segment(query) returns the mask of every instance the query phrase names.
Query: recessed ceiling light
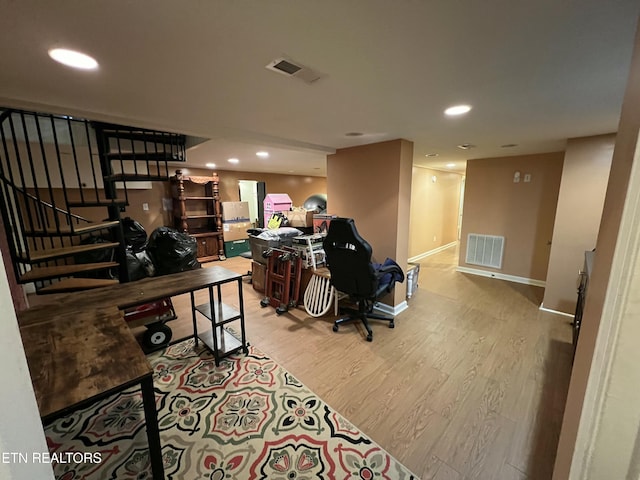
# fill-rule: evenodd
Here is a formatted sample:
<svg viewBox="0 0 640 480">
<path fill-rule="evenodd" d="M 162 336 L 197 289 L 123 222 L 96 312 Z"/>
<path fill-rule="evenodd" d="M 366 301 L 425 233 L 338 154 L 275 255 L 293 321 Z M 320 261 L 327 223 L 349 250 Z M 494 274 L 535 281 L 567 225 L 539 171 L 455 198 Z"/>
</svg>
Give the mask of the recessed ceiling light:
<svg viewBox="0 0 640 480">
<path fill-rule="evenodd" d="M 269 153 L 265 151 L 260 151 L 256 152 L 256 155 L 261 158 L 267 158 L 269 157 Z"/>
<path fill-rule="evenodd" d="M 455 163 L 450 163 L 446 164 L 446 167 L 451 168 L 455 167 Z"/>
<path fill-rule="evenodd" d="M 471 106 L 467 105 L 456 105 L 448 108 L 444 111 L 445 115 L 451 116 L 455 116 L 460 115 L 467 113 L 471 110 Z"/>
<path fill-rule="evenodd" d="M 437 153 L 429 153 L 424 155 L 426 156 L 424 157 L 437 157 L 440 155 Z"/>
<path fill-rule="evenodd" d="M 289 170 L 288 173 L 294 173 L 294 170 Z"/>
<path fill-rule="evenodd" d="M 512 144 L 504 144 L 499 147 L 503 148 L 512 148 L 517 146 L 517 144 L 516 144 L 510 143 Z"/>
<path fill-rule="evenodd" d="M 98 62 L 93 58 L 83 53 L 72 50 L 60 48 L 55 48 L 48 51 L 49 56 L 54 60 L 64 65 L 74 68 L 86 70 L 94 70 L 98 68 Z"/>
<path fill-rule="evenodd" d="M 229 158 L 228 161 L 230 163 L 235 164 L 239 163 L 239 159 L 237 158 Z"/>
<path fill-rule="evenodd" d="M 475 148 L 475 145 L 466 143 L 464 144 L 457 145 L 457 147 L 461 149 L 466 150 L 473 148 Z"/>
<path fill-rule="evenodd" d="M 344 135 L 350 137 L 356 137 L 365 135 L 361 132 L 349 132 Z"/>
<path fill-rule="evenodd" d="M 216 164 L 214 163 L 206 163 L 206 167 L 211 168 L 215 168 L 216 166 Z"/>
</svg>

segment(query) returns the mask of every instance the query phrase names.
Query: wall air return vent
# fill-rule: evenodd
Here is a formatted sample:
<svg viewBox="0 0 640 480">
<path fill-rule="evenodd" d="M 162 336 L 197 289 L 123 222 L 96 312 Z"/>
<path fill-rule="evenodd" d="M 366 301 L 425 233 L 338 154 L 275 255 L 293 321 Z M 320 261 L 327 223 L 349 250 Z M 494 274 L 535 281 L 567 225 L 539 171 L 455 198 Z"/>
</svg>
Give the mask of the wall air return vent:
<svg viewBox="0 0 640 480">
<path fill-rule="evenodd" d="M 465 263 L 499 269 L 501 270 L 504 246 L 504 237 L 500 236 L 495 236 L 476 234 L 469 234 L 468 236 Z"/>
<path fill-rule="evenodd" d="M 323 75 L 289 58 L 280 57 L 274 60 L 264 67 L 267 69 L 284 75 L 304 81 L 306 83 L 311 84 L 323 76 Z"/>
</svg>

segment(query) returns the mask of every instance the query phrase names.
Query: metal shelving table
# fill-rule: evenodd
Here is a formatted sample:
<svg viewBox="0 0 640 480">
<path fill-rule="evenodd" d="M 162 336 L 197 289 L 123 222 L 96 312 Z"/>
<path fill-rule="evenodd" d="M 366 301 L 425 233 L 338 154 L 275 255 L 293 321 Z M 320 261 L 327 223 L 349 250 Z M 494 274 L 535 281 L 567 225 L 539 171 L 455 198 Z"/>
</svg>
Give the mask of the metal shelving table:
<svg viewBox="0 0 640 480">
<path fill-rule="evenodd" d="M 216 366 L 220 365 L 220 360 L 236 352 L 241 351 L 248 354 L 248 346 L 246 338 L 242 283 L 242 275 L 222 268 L 220 278 L 214 283 L 208 286 L 209 301 L 202 304 L 196 305 L 194 291 L 190 292 L 191 301 L 194 339 L 197 346 L 200 340 L 213 352 Z M 238 309 L 222 302 L 222 285 L 234 282 L 237 283 Z M 198 313 L 202 315 L 211 322 L 211 329 L 198 333 L 197 318 Z M 239 322 L 240 328 L 240 340 L 223 328 L 233 322 Z"/>
</svg>

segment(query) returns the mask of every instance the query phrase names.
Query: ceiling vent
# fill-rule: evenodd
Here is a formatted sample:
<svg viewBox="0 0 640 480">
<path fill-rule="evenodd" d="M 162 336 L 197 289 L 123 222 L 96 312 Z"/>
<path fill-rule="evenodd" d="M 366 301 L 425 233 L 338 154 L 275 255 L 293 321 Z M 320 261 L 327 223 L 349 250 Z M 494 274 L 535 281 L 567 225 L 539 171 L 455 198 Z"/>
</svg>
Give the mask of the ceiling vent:
<svg viewBox="0 0 640 480">
<path fill-rule="evenodd" d="M 282 57 L 274 60 L 264 67 L 267 69 L 287 76 L 302 80 L 306 83 L 311 84 L 323 76 L 319 73 L 297 62 L 287 58 Z"/>
<path fill-rule="evenodd" d="M 475 148 L 475 145 L 467 143 L 464 144 L 457 145 L 457 147 L 461 149 L 466 150 L 473 148 Z"/>
</svg>

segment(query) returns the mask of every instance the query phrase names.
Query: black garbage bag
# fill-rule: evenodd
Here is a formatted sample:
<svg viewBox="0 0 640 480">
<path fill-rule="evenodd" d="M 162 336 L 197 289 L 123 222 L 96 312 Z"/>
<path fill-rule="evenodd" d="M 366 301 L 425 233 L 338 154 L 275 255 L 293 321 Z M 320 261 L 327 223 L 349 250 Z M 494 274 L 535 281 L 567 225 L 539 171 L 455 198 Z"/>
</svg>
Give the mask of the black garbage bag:
<svg viewBox="0 0 640 480">
<path fill-rule="evenodd" d="M 126 256 L 128 275 L 130 281 L 135 281 L 147 277 L 147 271 L 142 261 L 131 251 L 127 250 Z"/>
<path fill-rule="evenodd" d="M 155 268 L 149 254 L 145 251 L 135 253 L 136 258 L 140 261 L 142 267 L 145 271 L 147 276 L 151 277 L 155 276 Z"/>
<path fill-rule="evenodd" d="M 96 263 L 113 261 L 114 256 L 114 252 L 112 248 L 93 250 L 78 253 L 74 255 L 74 262 L 77 264 Z M 103 243 L 109 243 L 113 241 L 111 239 L 103 236 L 91 236 L 84 239 L 79 243 L 82 245 L 91 245 Z"/>
<path fill-rule="evenodd" d="M 157 275 L 163 275 L 185 271 L 200 268 L 201 266 L 197 259 L 197 243 L 195 238 L 167 227 L 160 227 L 152 232 L 147 245 L 147 252 L 153 261 Z"/>
<path fill-rule="evenodd" d="M 143 251 L 147 242 L 147 234 L 143 226 L 138 222 L 129 217 L 125 217 L 122 221 L 122 226 L 126 245 L 131 249 L 133 253 L 137 253 Z"/>
<path fill-rule="evenodd" d="M 113 248 L 104 248 L 106 249 L 91 250 L 89 251 L 76 253 L 73 258 L 75 264 L 84 264 L 108 262 L 112 262 L 116 256 Z M 118 275 L 118 268 L 114 267 L 109 269 L 102 269 L 94 271 L 80 272 L 74 274 L 75 277 L 82 278 L 116 279 Z M 112 242 L 111 238 L 94 236 L 91 236 L 84 239 L 79 243 L 82 245 L 92 245 Z"/>
</svg>

